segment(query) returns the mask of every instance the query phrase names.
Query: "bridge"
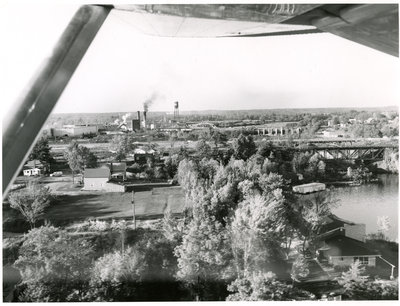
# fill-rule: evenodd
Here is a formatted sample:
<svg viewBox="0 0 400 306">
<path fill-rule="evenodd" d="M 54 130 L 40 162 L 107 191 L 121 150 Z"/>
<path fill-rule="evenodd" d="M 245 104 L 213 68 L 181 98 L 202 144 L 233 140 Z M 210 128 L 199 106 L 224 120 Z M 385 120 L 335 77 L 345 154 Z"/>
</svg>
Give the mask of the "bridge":
<svg viewBox="0 0 400 306">
<path fill-rule="evenodd" d="M 318 154 L 319 157 L 324 160 L 330 160 L 334 159 L 341 160 L 352 160 L 375 161 L 379 161 L 384 159 L 384 154 L 386 149 L 394 149 L 400 147 L 396 144 L 382 143 L 383 144 L 376 143 L 378 144 L 364 145 L 351 145 L 331 146 L 323 145 L 325 146 L 306 145 L 293 148 L 293 150 L 301 152 L 309 152 L 313 154 Z"/>
<path fill-rule="evenodd" d="M 362 143 L 367 145 L 379 143 L 380 144 L 384 143 L 388 143 L 392 144 L 394 143 L 398 143 L 400 137 L 396 136 L 391 138 L 344 138 L 340 137 L 320 138 L 297 138 L 289 140 L 294 143 L 303 144 L 347 144 L 349 145 Z M 275 143 L 282 142 L 289 139 L 285 138 L 270 138 L 266 140 Z"/>
</svg>

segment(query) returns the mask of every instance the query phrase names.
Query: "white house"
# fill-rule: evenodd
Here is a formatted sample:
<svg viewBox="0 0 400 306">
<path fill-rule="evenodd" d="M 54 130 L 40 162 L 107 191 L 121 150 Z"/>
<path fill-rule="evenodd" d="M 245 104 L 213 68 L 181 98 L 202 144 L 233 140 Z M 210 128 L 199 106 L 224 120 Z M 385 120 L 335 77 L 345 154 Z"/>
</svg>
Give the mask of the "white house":
<svg viewBox="0 0 400 306">
<path fill-rule="evenodd" d="M 109 181 L 111 177 L 111 173 L 109 168 L 106 167 L 104 168 L 85 169 L 84 174 L 84 190 L 94 190 L 98 191 L 107 189 L 106 188 L 107 182 Z"/>
<path fill-rule="evenodd" d="M 31 168 L 27 169 L 24 169 L 23 172 L 24 176 L 36 176 L 41 175 L 41 169 L 37 168 Z"/>
</svg>

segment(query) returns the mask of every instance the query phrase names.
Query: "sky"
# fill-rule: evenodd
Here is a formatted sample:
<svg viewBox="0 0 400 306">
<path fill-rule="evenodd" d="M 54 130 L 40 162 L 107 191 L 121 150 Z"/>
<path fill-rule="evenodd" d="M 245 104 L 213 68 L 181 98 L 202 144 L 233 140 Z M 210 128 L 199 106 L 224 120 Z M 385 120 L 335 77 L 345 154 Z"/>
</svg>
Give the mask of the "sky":
<svg viewBox="0 0 400 306">
<path fill-rule="evenodd" d="M 142 109 L 143 102 L 154 97 L 150 110 L 157 111 L 172 111 L 174 101 L 179 101 L 181 110 L 201 110 L 342 107 L 368 107 L 398 105 L 400 94 L 398 87 L 400 83 L 399 62 L 397 58 L 330 34 L 313 34 L 277 37 L 239 38 L 173 38 L 144 35 L 138 28 L 138 23 L 133 23 L 126 14 L 112 12 L 90 47 L 60 99 L 54 111 L 59 113 L 78 112 L 131 112 Z M 1 79 L 1 88 L 0 92 L 3 109 L 7 110 L 19 96 L 45 57 L 49 56 L 53 46 L 79 5 L 67 4 L 14 5 L 10 2 L 0 5 L 0 24 L 5 42 L 0 51 Z"/>
</svg>

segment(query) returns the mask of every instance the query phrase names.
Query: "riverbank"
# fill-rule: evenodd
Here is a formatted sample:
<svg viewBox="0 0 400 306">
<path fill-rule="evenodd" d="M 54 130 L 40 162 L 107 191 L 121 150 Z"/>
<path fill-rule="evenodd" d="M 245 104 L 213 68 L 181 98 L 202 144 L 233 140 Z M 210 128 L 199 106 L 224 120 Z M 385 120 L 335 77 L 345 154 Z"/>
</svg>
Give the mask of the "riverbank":
<svg viewBox="0 0 400 306">
<path fill-rule="evenodd" d="M 382 174 L 377 176 L 379 183 L 365 184 L 358 186 L 337 186 L 335 189 L 335 195 L 340 204 L 331 211 L 338 217 L 358 223 L 366 224 L 366 230 L 367 234 L 377 233 L 379 228 L 377 223 L 378 217 L 387 216 L 390 224 L 385 234 L 391 241 L 398 241 L 398 212 L 399 190 L 399 176 L 394 174 Z"/>
<path fill-rule="evenodd" d="M 367 182 L 361 183 L 353 180 L 349 181 L 342 181 L 326 182 L 322 182 L 328 186 L 326 187 L 347 187 L 360 186 L 366 184 L 377 183 L 381 182 L 379 180 L 379 178 L 375 178 L 373 179 L 372 179 Z"/>
</svg>

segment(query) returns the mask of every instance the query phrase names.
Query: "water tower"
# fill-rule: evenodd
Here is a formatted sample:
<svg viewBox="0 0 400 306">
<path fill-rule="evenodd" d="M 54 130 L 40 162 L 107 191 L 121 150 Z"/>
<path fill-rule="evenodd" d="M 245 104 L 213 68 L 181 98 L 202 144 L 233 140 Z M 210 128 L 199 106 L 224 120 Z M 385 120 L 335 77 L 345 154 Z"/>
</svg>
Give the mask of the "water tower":
<svg viewBox="0 0 400 306">
<path fill-rule="evenodd" d="M 174 103 L 174 119 L 175 121 L 179 120 L 179 102 L 177 101 L 175 102 Z"/>
</svg>

